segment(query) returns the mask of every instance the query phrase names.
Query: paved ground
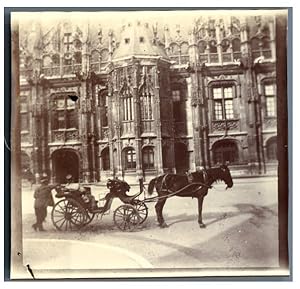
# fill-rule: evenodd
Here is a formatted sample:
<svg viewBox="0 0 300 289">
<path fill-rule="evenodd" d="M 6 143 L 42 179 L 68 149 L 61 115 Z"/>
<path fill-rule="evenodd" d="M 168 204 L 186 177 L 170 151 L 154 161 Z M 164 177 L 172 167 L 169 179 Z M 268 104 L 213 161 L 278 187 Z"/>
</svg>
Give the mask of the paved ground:
<svg viewBox="0 0 300 289">
<path fill-rule="evenodd" d="M 57 232 L 51 222 L 50 213 L 45 224 L 46 232 L 34 232 L 30 226 L 34 221 L 34 216 L 32 208 L 32 193 L 29 189 L 23 190 L 23 214 L 24 262 L 30 263 L 32 268 L 36 269 L 43 268 L 52 269 L 65 268 L 72 269 L 97 268 L 101 269 L 118 268 L 175 268 L 247 268 L 278 267 L 277 179 L 271 178 L 235 179 L 233 188 L 225 191 L 225 184 L 218 184 L 210 191 L 204 202 L 203 211 L 203 221 L 207 224 L 207 229 L 200 229 L 197 222 L 197 201 L 189 198 L 172 198 L 167 201 L 164 211 L 165 220 L 170 226 L 165 229 L 158 229 L 154 212 L 154 204 L 149 204 L 149 216 L 141 228 L 134 232 L 121 232 L 114 226 L 112 212 L 120 203 L 115 201 L 110 215 L 105 215 L 102 220 L 94 220 L 90 225 L 78 232 Z M 97 197 L 104 188 L 95 187 L 91 188 Z"/>
</svg>

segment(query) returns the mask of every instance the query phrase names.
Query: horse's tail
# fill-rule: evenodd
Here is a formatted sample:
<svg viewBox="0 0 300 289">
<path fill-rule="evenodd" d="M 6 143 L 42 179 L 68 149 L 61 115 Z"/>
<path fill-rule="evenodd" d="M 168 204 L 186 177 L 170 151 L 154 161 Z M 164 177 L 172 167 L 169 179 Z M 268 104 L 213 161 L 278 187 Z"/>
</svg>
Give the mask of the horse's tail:
<svg viewBox="0 0 300 289">
<path fill-rule="evenodd" d="M 156 178 L 152 179 L 149 183 L 148 188 L 148 193 L 150 196 L 153 192 L 153 190 L 157 181 L 158 178 Z"/>
</svg>

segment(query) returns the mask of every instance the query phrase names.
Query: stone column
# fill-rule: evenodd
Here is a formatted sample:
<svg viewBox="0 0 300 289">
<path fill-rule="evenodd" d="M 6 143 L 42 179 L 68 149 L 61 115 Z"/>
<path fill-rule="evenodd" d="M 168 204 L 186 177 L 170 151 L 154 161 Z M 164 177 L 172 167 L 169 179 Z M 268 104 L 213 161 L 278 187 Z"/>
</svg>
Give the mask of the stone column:
<svg viewBox="0 0 300 289">
<path fill-rule="evenodd" d="M 245 19 L 241 23 L 241 41 L 242 61 L 242 65 L 244 69 L 244 73 L 245 87 L 244 85 L 246 101 L 244 102 L 248 104 L 248 108 L 246 111 L 248 122 L 247 130 L 248 134 L 247 138 L 248 144 L 248 165 L 250 173 L 255 173 L 255 169 L 257 162 L 257 146 L 256 123 L 256 106 L 254 97 L 254 93 L 252 77 L 252 58 L 248 41 L 248 28 Z"/>
<path fill-rule="evenodd" d="M 49 135 L 51 130 L 50 123 L 50 115 L 51 113 L 49 99 L 50 94 L 48 81 L 42 79 L 41 83 L 43 88 L 42 91 L 42 114 L 41 118 L 42 146 L 42 162 L 43 160 L 42 169 L 42 173 L 47 175 L 49 178 L 51 173 L 49 165 L 49 150 L 48 143 L 50 142 Z"/>
<path fill-rule="evenodd" d="M 220 35 L 220 24 L 219 21 L 216 25 L 216 32 L 217 46 L 218 60 L 219 60 L 218 62 L 222 64 L 223 63 L 222 54 L 221 38 Z"/>
<path fill-rule="evenodd" d="M 121 131 L 122 121 L 120 108 L 119 87 L 118 88 L 119 83 L 116 83 L 116 77 L 113 77 L 112 81 L 113 83 L 112 84 L 114 88 L 114 95 L 112 99 L 113 103 L 114 108 L 115 106 L 115 111 L 113 115 L 114 119 L 113 120 L 113 124 L 115 132 L 116 141 L 116 145 L 117 152 L 116 156 L 114 154 L 114 158 L 117 156 L 117 161 L 114 163 L 117 163 L 116 171 L 116 177 L 121 178 L 123 177 L 122 158 L 122 150 Z M 116 73 L 120 73 L 116 70 L 113 74 L 113 76 L 116 76 Z"/>
<path fill-rule="evenodd" d="M 137 181 L 141 178 L 143 177 L 142 164 L 142 154 L 141 150 L 142 150 L 141 131 L 141 127 L 140 106 L 140 102 L 138 88 L 138 75 L 139 67 L 138 63 L 135 63 L 133 67 L 133 73 L 134 75 L 132 76 L 133 82 L 133 91 L 134 113 L 134 117 L 135 121 L 134 126 L 135 139 L 136 155 L 136 165 Z"/>
<path fill-rule="evenodd" d="M 39 165 L 41 161 L 39 156 L 40 152 L 41 145 L 40 144 L 40 128 L 39 124 L 40 120 L 40 116 L 38 112 L 39 111 L 38 106 L 39 106 L 38 101 L 39 101 L 38 94 L 38 84 L 37 79 L 35 76 L 33 79 L 29 80 L 32 86 L 31 85 L 32 105 L 32 133 L 33 155 L 33 171 L 35 178 L 36 183 L 39 183 L 41 174 L 40 168 L 40 165 Z"/>
<path fill-rule="evenodd" d="M 90 99 L 87 98 L 87 82 L 86 78 L 81 81 L 81 104 L 80 102 L 81 108 L 81 116 L 82 120 L 81 125 L 81 130 L 82 152 L 82 181 L 86 183 L 90 181 L 89 162 L 88 149 L 89 149 L 88 140 L 88 113 L 90 109 Z"/>
<path fill-rule="evenodd" d="M 154 111 L 156 111 L 156 115 L 155 117 L 156 121 L 155 124 L 157 139 L 157 146 L 156 150 L 157 158 L 156 156 L 157 164 L 157 173 L 162 175 L 163 171 L 163 167 L 162 148 L 162 139 L 161 126 L 160 105 L 160 73 L 159 68 L 157 62 L 157 66 L 155 68 L 155 80 L 154 87 L 155 85 L 154 91 L 155 95 L 154 96 Z"/>
<path fill-rule="evenodd" d="M 96 106 L 95 104 L 96 104 L 94 96 L 92 82 L 90 78 L 89 78 L 87 83 L 88 87 L 88 93 L 91 105 L 90 114 L 89 119 L 90 117 L 90 127 L 89 142 L 91 154 L 91 160 L 90 158 L 91 166 L 91 179 L 92 183 L 97 181 L 96 164 L 96 157 L 97 159 L 95 147 L 96 143 L 95 123 Z"/>
<path fill-rule="evenodd" d="M 201 101 L 199 93 L 200 88 L 199 85 L 199 72 L 199 67 L 195 67 L 195 72 L 191 75 L 193 86 L 192 97 L 191 106 L 192 104 L 192 108 L 193 130 L 194 152 L 196 169 L 199 169 L 203 164 L 203 160 L 202 156 L 203 152 L 203 145 L 201 136 L 202 120 L 201 105 Z"/>
<path fill-rule="evenodd" d="M 272 59 L 276 59 L 276 47 L 275 30 L 275 17 L 274 15 L 272 20 L 271 18 L 269 22 L 270 39 L 271 54 Z"/>
<path fill-rule="evenodd" d="M 114 165 L 114 161 L 113 150 L 114 148 L 112 140 L 113 136 L 113 126 L 114 122 L 113 121 L 112 106 L 113 100 L 112 102 L 113 96 L 113 92 L 112 77 L 109 76 L 108 79 L 108 122 L 109 126 L 108 131 L 109 154 L 110 160 L 110 167 L 111 175 L 114 176 L 114 169 L 115 171 Z M 100 160 L 99 175 L 101 179 L 101 158 Z M 101 131 L 100 134 L 99 138 L 101 138 Z M 99 127 L 101 124 L 101 122 L 99 122 Z M 100 113 L 99 115 L 99 120 L 100 118 Z"/>
<path fill-rule="evenodd" d="M 199 54 L 198 47 L 196 41 L 196 36 L 194 32 L 190 32 L 189 39 L 189 50 L 188 48 L 189 54 L 189 59 L 190 65 L 194 66 L 192 67 L 196 66 L 199 61 Z"/>
<path fill-rule="evenodd" d="M 40 25 L 36 23 L 35 28 L 35 37 L 33 51 L 33 56 L 34 60 L 33 67 L 33 75 L 29 82 L 32 86 L 32 100 L 33 108 L 32 106 L 33 116 L 33 144 L 34 166 L 34 170 L 36 182 L 39 182 L 41 176 L 43 172 L 43 167 L 44 159 L 43 161 L 44 150 L 42 140 L 43 136 L 42 117 L 42 112 L 43 94 L 41 84 L 41 80 L 42 56 L 42 45 L 41 40 L 42 34 Z"/>
</svg>

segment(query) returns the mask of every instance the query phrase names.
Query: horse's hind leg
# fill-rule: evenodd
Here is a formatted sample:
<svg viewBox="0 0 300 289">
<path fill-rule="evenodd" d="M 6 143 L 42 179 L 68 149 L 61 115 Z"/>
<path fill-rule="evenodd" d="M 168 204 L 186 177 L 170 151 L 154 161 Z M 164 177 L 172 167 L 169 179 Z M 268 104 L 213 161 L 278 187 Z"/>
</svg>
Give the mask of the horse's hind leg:
<svg viewBox="0 0 300 289">
<path fill-rule="evenodd" d="M 159 225 L 161 228 L 165 228 L 169 226 L 165 223 L 162 212 L 163 210 L 164 205 L 166 201 L 166 198 L 162 198 L 161 200 L 160 198 L 155 206 L 156 213 L 157 217 L 157 222 L 158 220 Z"/>
</svg>

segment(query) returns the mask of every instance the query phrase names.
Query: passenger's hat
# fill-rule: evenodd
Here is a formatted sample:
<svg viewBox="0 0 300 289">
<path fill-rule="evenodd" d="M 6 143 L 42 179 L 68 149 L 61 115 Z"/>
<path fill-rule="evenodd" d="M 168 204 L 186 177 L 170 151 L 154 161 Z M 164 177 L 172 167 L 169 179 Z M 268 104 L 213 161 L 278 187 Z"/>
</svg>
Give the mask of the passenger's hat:
<svg viewBox="0 0 300 289">
<path fill-rule="evenodd" d="M 70 174 L 69 173 L 66 177 L 67 181 L 68 180 L 72 179 L 72 175 Z"/>
<path fill-rule="evenodd" d="M 40 179 L 41 184 L 42 183 L 47 183 L 48 181 L 48 177 L 44 176 Z"/>
</svg>

